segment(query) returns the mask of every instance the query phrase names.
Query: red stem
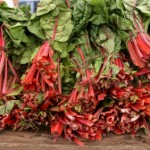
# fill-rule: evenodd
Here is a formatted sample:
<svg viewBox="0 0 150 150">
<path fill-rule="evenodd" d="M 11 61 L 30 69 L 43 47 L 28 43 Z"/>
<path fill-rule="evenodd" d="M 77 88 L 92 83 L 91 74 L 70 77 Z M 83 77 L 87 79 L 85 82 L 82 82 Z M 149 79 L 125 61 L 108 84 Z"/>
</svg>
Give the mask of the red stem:
<svg viewBox="0 0 150 150">
<path fill-rule="evenodd" d="M 37 91 L 40 91 L 41 89 L 40 76 L 40 71 L 38 70 L 35 81 L 36 83 Z"/>
<path fill-rule="evenodd" d="M 141 18 L 139 20 L 141 27 L 143 30 L 144 32 L 144 25 Z"/>
<path fill-rule="evenodd" d="M 128 50 L 132 61 L 135 65 L 141 68 L 144 67 L 144 63 L 140 60 L 135 52 L 135 51 L 132 44 L 130 40 L 127 42 L 127 44 Z"/>
<path fill-rule="evenodd" d="M 83 63 L 84 63 L 85 59 L 84 55 L 81 48 L 78 46 L 77 49 L 79 54 L 81 58 Z M 87 78 L 91 78 L 90 77 L 91 74 L 89 70 L 86 70 L 86 74 Z"/>
<path fill-rule="evenodd" d="M 99 117 L 103 109 L 104 108 L 100 108 L 93 116 L 94 119 L 97 119 L 95 121 L 99 120 Z"/>
<path fill-rule="evenodd" d="M 136 30 L 140 30 L 140 28 L 136 20 L 137 18 L 134 12 L 133 14 L 133 19 L 135 26 Z"/>
<path fill-rule="evenodd" d="M 41 83 L 42 81 L 41 85 L 42 91 L 45 92 L 46 90 L 46 85 L 44 80 L 42 78 L 41 81 L 42 79 Z"/>
<path fill-rule="evenodd" d="M 8 72 L 7 63 L 7 59 L 5 59 L 5 68 L 4 77 L 4 81 L 2 90 L 2 94 L 6 94 L 7 92 L 7 84 Z"/>
<path fill-rule="evenodd" d="M 50 61 L 49 59 L 51 65 L 53 69 L 56 69 L 56 67 L 53 60 L 52 59 L 51 52 L 49 50 L 49 57 Z"/>
<path fill-rule="evenodd" d="M 42 49 L 41 47 L 39 54 L 38 52 L 39 55 L 38 56 L 39 58 L 43 57 L 47 57 L 49 52 L 50 46 L 48 41 L 44 41 L 46 42 L 42 45 L 44 45 Z"/>
<path fill-rule="evenodd" d="M 37 65 L 33 64 L 30 69 L 25 78 L 23 79 L 22 84 L 31 84 L 33 80 L 36 70 L 36 66 Z"/>
<path fill-rule="evenodd" d="M 136 39 L 137 41 L 137 43 L 140 49 L 140 50 L 144 53 L 142 54 L 146 56 L 144 57 L 148 59 L 150 54 L 150 48 L 143 40 L 140 36 L 139 34 Z"/>
<path fill-rule="evenodd" d="M 9 83 L 7 83 L 7 92 L 8 94 L 14 91 L 16 89 L 11 85 L 14 85 L 16 81 L 16 78 L 15 77 L 11 78 L 11 79 Z M 19 88 L 18 86 L 17 89 Z"/>
<path fill-rule="evenodd" d="M 70 4 L 69 0 L 66 0 L 66 5 L 67 3 L 68 8 L 70 8 Z"/>
<path fill-rule="evenodd" d="M 36 77 L 36 81 L 38 85 L 39 83 L 40 71 L 38 71 Z"/>
<path fill-rule="evenodd" d="M 119 58 L 119 57 L 114 60 L 115 65 L 116 65 L 121 69 L 119 70 L 124 70 L 124 66 L 121 58 Z"/>
<path fill-rule="evenodd" d="M 85 58 L 81 48 L 78 46 L 77 49 L 80 56 L 83 62 L 85 61 Z"/>
<path fill-rule="evenodd" d="M 93 90 L 93 85 L 91 83 L 88 88 L 88 92 L 89 98 L 94 98 L 95 97 L 94 88 Z"/>
<path fill-rule="evenodd" d="M 137 44 L 137 42 L 134 37 L 130 38 L 133 40 L 130 42 L 133 42 L 133 45 L 136 53 L 140 60 L 141 59 L 142 61 L 143 57 L 143 56 Z"/>
<path fill-rule="evenodd" d="M 14 68 L 8 58 L 7 57 L 8 64 L 13 74 L 18 81 L 20 81 L 16 72 Z"/>
<path fill-rule="evenodd" d="M 62 87 L 61 82 L 60 69 L 60 57 L 58 60 L 58 92 L 60 96 L 62 93 Z"/>
<path fill-rule="evenodd" d="M 50 104 L 50 102 L 47 98 L 40 107 L 40 110 L 44 111 L 42 110 L 47 110 Z"/>
<path fill-rule="evenodd" d="M 63 130 L 63 124 L 59 121 L 57 121 L 57 123 L 51 125 L 51 134 L 56 136 L 60 136 L 62 134 Z"/>
<path fill-rule="evenodd" d="M 2 25 L 0 28 L 0 47 L 4 48 L 5 43 L 3 34 Z"/>
<path fill-rule="evenodd" d="M 77 96 L 78 92 L 76 88 L 71 92 L 71 94 L 68 101 L 70 104 L 75 103 L 77 100 Z"/>
<path fill-rule="evenodd" d="M 4 51 L 0 51 L 1 52 L 0 63 L 0 74 L 1 76 L 2 72 L 4 64 L 5 56 Z"/>
<path fill-rule="evenodd" d="M 56 19 L 53 30 L 52 39 L 53 42 L 55 40 L 56 32 L 58 24 L 58 17 L 57 15 Z"/>
<path fill-rule="evenodd" d="M 75 117 L 66 110 L 63 112 L 65 112 L 65 116 L 71 120 L 74 121 L 75 119 Z"/>
<path fill-rule="evenodd" d="M 108 61 L 108 57 L 107 59 L 105 56 L 103 64 L 100 69 L 96 77 L 96 81 L 97 83 L 100 79 L 101 75 L 105 68 Z"/>
<path fill-rule="evenodd" d="M 47 41 L 45 41 L 40 48 L 34 59 L 32 63 L 38 63 L 36 62 L 40 60 L 38 59 L 43 59 L 41 58 L 45 56 L 46 57 L 47 57 L 49 52 L 49 42 Z"/>
<path fill-rule="evenodd" d="M 33 111 L 37 112 L 38 110 L 38 108 L 34 105 L 36 104 L 34 104 L 30 101 L 26 104 L 33 109 Z"/>
<path fill-rule="evenodd" d="M 1 94 L 2 90 L 2 74 L 0 74 L 0 97 L 2 93 Z"/>
<path fill-rule="evenodd" d="M 87 126 L 90 126 L 90 128 L 93 124 L 91 121 L 83 119 L 84 118 L 80 118 L 76 117 L 76 120 L 83 124 Z"/>
<path fill-rule="evenodd" d="M 10 76 L 12 77 L 9 77 L 7 84 L 7 88 L 6 86 L 7 90 L 8 91 L 12 90 L 9 88 L 14 84 L 14 80 L 12 79 L 15 77 Z"/>
<path fill-rule="evenodd" d="M 48 86 L 54 88 L 54 83 L 48 79 L 44 76 L 42 76 L 43 80 L 47 83 Z"/>
<path fill-rule="evenodd" d="M 139 35 L 140 37 L 143 41 L 149 48 L 150 50 L 150 40 L 149 42 L 148 37 L 145 36 L 144 33 L 140 32 Z"/>
<path fill-rule="evenodd" d="M 61 100 L 58 104 L 58 106 L 60 106 L 68 100 L 67 95 L 66 97 L 64 96 L 60 98 L 62 99 Z"/>
</svg>

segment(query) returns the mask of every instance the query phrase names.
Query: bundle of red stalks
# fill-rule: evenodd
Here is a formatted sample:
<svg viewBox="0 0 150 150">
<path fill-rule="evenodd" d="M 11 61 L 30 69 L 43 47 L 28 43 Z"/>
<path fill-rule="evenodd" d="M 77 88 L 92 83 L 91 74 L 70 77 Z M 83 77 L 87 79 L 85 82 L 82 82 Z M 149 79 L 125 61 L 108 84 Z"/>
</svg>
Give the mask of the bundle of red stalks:
<svg viewBox="0 0 150 150">
<path fill-rule="evenodd" d="M 105 133 L 110 132 L 117 134 L 131 133 L 134 136 L 138 130 L 143 129 L 146 131 L 150 130 L 149 122 L 150 112 L 150 66 L 149 62 L 150 58 L 150 38 L 148 34 L 143 31 L 142 25 L 139 21 L 135 19 L 135 35 L 129 33 L 129 39 L 127 42 L 127 47 L 131 60 L 126 57 L 127 53 L 120 53 L 114 56 L 113 55 L 108 58 L 105 49 L 101 47 L 99 47 L 103 52 L 103 63 L 99 65 L 99 69 L 96 73 L 95 68 L 85 67 L 79 67 L 78 60 L 83 64 L 88 63 L 82 46 L 84 45 L 88 48 L 88 44 L 79 44 L 75 47 L 75 57 L 73 52 L 70 56 L 70 59 L 77 57 L 74 60 L 78 67 L 71 69 L 78 75 L 73 89 L 68 93 L 63 93 L 63 87 L 61 75 L 61 60 L 58 55 L 56 62 L 55 50 L 51 44 L 51 41 L 44 41 L 38 51 L 31 64 L 28 65 L 24 75 L 21 77 L 15 69 L 15 67 L 12 63 L 10 58 L 7 54 L 7 49 L 5 49 L 5 42 L 3 32 L 4 27 L 0 27 L 0 105 L 1 109 L 0 114 L 0 129 L 2 130 L 9 127 L 18 130 L 31 129 L 35 130 L 43 128 L 50 131 L 54 138 L 55 139 L 62 135 L 67 139 L 73 141 L 81 146 L 85 145 L 79 138 L 79 137 L 90 140 L 100 140 Z M 115 77 L 112 76 L 114 71 L 112 67 L 108 68 L 108 63 L 117 67 L 118 71 Z M 55 34 L 57 26 L 56 25 L 52 37 L 53 42 L 55 39 Z M 127 66 L 128 61 L 131 62 L 131 66 Z M 132 69 L 135 68 L 137 67 L 136 71 Z"/>
</svg>

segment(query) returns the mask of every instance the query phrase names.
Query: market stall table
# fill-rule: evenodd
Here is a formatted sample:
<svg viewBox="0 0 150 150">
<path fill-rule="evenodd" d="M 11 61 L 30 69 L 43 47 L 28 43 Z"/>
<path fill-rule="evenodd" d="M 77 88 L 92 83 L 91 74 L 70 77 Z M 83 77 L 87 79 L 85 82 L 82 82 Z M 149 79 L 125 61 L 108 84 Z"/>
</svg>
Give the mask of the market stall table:
<svg viewBox="0 0 150 150">
<path fill-rule="evenodd" d="M 44 133 L 26 132 L 7 131 L 9 130 L 0 132 L 0 150 L 41 150 L 41 149 L 45 150 L 49 150 L 53 149 L 58 150 L 74 150 L 78 149 L 87 150 L 150 150 L 150 137 L 145 135 L 141 133 L 138 133 L 135 138 L 132 138 L 131 135 L 122 135 L 118 136 L 111 134 L 109 134 L 104 138 L 100 141 L 89 141 L 91 142 L 85 141 L 85 146 L 81 147 L 72 142 L 67 141 L 62 138 L 57 138 L 57 142 L 53 142 L 53 138 L 48 134 Z"/>
</svg>

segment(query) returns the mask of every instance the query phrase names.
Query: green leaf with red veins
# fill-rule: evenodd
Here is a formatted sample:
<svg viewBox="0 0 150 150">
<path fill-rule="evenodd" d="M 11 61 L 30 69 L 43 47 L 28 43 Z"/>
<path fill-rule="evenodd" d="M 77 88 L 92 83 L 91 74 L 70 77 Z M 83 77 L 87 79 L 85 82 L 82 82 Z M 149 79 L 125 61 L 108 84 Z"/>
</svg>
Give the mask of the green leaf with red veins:
<svg viewBox="0 0 150 150">
<path fill-rule="evenodd" d="M 53 34 L 55 34 L 55 39 L 53 40 L 60 42 L 66 42 L 69 38 L 72 32 L 74 26 L 72 21 L 71 14 L 72 14 L 70 9 L 64 9 L 65 7 L 65 5 L 63 9 L 63 7 L 58 7 L 59 11 L 59 12 L 58 16 L 57 16 L 53 16 L 49 14 L 49 13 L 45 15 L 40 18 L 41 25 L 45 33 L 46 37 L 46 38 L 51 39 Z M 56 26 L 56 21 L 57 17 L 58 17 L 58 22 Z M 56 27 L 56 31 L 54 31 L 55 25 Z M 53 10 L 58 12 L 57 8 L 56 10 Z"/>
<path fill-rule="evenodd" d="M 100 30 L 99 35 L 99 37 L 97 37 L 96 42 L 99 42 L 101 46 L 105 48 L 106 49 L 108 53 L 112 53 L 114 51 L 115 45 L 115 38 L 116 36 L 114 32 L 109 28 L 105 26 L 101 29 L 103 30 Z"/>
</svg>

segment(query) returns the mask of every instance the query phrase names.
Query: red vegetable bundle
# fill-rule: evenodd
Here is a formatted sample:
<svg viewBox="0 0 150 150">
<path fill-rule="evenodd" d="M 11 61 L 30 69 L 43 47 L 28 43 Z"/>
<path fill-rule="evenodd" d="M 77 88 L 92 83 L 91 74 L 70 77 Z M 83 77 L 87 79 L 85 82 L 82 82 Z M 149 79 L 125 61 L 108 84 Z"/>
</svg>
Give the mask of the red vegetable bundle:
<svg viewBox="0 0 150 150">
<path fill-rule="evenodd" d="M 23 98 L 25 102 L 23 106 L 25 107 L 25 104 L 32 108 L 34 111 L 38 111 L 38 109 L 37 107 L 40 107 L 40 110 L 47 110 L 50 104 L 51 105 L 53 103 L 52 100 L 56 101 L 54 100 L 57 98 L 58 92 L 58 77 L 57 68 L 55 64 L 52 59 L 53 55 L 53 51 L 51 47 L 50 46 L 48 41 L 45 41 L 38 52 L 34 59 L 30 68 L 29 68 L 25 77 L 22 81 L 24 88 Z M 39 94 L 42 94 L 43 96 L 43 103 L 38 106 L 38 103 L 36 103 L 37 98 Z"/>
<path fill-rule="evenodd" d="M 132 34 L 129 40 L 127 42 L 127 46 L 132 60 L 135 65 L 141 68 L 142 68 L 148 65 L 148 61 L 150 57 L 150 38 L 148 34 L 144 32 L 144 30 L 142 26 L 136 18 L 135 16 L 134 22 L 135 26 L 135 30 L 137 33 L 136 37 L 135 38 Z M 141 23 L 142 25 L 142 22 Z"/>
</svg>

